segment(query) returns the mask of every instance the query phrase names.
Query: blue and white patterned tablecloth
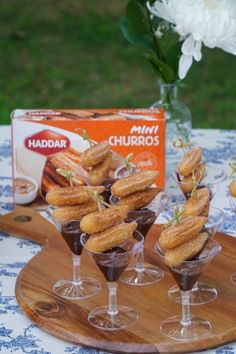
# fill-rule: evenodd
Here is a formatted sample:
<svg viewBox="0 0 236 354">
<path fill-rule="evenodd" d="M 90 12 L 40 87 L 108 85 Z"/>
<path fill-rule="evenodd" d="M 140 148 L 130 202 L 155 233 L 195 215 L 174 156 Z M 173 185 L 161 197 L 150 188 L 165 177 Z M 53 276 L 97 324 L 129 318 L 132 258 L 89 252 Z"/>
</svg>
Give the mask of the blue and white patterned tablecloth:
<svg viewBox="0 0 236 354">
<path fill-rule="evenodd" d="M 15 299 L 15 284 L 16 278 L 20 271 L 29 260 L 41 249 L 40 246 L 28 241 L 21 240 L 5 234 L 0 233 L 0 352 L 4 354 L 12 353 L 19 354 L 25 353 L 36 354 L 61 354 L 65 353 L 76 354 L 102 354 L 103 352 L 91 349 L 87 349 L 64 342 L 43 331 L 24 316 Z M 212 130 L 193 130 L 193 141 L 197 141 L 199 145 L 203 147 L 205 161 L 222 168 L 229 173 L 226 161 L 228 158 L 236 153 L 236 131 Z M 0 214 L 10 211 L 12 207 L 11 153 L 10 126 L 2 126 L 0 129 Z M 226 214 L 226 220 L 221 230 L 228 234 L 236 237 L 236 218 L 230 208 L 227 188 L 228 180 L 220 185 L 212 202 L 213 205 L 223 208 Z M 211 354 L 236 354 L 236 342 L 212 350 L 204 351 L 204 353 Z M 170 178 L 167 182 L 166 191 L 172 195 L 176 193 L 176 189 L 173 184 Z"/>
</svg>

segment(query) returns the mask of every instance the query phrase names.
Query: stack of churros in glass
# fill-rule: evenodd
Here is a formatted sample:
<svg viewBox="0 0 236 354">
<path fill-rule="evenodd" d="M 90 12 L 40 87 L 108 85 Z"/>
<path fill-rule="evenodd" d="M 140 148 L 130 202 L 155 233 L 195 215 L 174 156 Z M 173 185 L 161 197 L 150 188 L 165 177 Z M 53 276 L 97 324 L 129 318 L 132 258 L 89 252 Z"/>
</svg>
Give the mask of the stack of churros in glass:
<svg viewBox="0 0 236 354">
<path fill-rule="evenodd" d="M 84 168 L 89 169 L 87 180 L 87 183 L 92 186 L 101 185 L 105 179 L 108 175 L 111 168 L 112 160 L 112 153 L 110 150 L 110 146 L 107 141 L 104 141 L 96 144 L 92 142 L 88 137 L 87 139 L 90 143 L 92 145 L 81 154 L 81 166 Z"/>
<path fill-rule="evenodd" d="M 127 205 L 131 211 L 140 209 L 151 203 L 151 202 L 157 195 L 162 190 L 158 187 L 151 187 L 155 181 L 159 173 L 155 171 L 142 171 L 140 172 L 134 173 L 127 177 L 116 181 L 111 188 L 112 195 L 118 198 L 117 205 Z"/>
<path fill-rule="evenodd" d="M 195 216 L 193 217 L 185 218 L 181 219 L 178 223 L 172 224 L 168 227 L 162 231 L 159 240 L 159 244 L 161 248 L 165 253 L 165 261 L 168 266 L 179 266 L 183 262 L 187 260 L 192 258 L 201 251 L 209 237 L 208 233 L 202 231 L 203 228 L 207 221 L 207 217 L 201 216 Z"/>
<path fill-rule="evenodd" d="M 204 178 L 205 174 L 206 165 L 202 160 L 202 151 L 201 147 L 195 147 L 190 150 L 186 152 L 183 158 L 180 162 L 177 167 L 177 177 L 179 182 L 179 186 L 184 194 L 186 198 L 189 198 L 196 185 L 200 183 L 200 181 Z"/>
<path fill-rule="evenodd" d="M 101 253 L 110 250 L 128 240 L 132 235 L 137 225 L 135 222 L 129 223 L 122 222 L 126 219 L 129 208 L 126 206 L 112 206 L 110 207 L 101 209 L 100 211 L 90 213 L 82 218 L 80 225 L 81 230 L 90 236 L 86 244 L 86 248 L 94 252 L 99 252 Z"/>
</svg>

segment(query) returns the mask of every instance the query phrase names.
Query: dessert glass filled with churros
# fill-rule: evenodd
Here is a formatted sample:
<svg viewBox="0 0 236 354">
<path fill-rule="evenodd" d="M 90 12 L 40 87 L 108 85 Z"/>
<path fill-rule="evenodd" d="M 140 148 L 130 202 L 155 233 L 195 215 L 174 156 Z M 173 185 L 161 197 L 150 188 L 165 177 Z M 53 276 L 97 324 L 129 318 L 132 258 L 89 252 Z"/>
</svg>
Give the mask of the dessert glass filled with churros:
<svg viewBox="0 0 236 354">
<path fill-rule="evenodd" d="M 205 163 L 202 158 L 202 151 L 201 147 L 195 147 L 185 153 L 182 159 L 177 166 L 177 170 L 173 172 L 172 176 L 176 183 L 179 187 L 183 194 L 186 199 L 190 198 L 192 193 L 195 189 L 208 188 L 210 193 L 210 199 L 212 199 L 216 191 L 217 185 L 226 179 L 226 174 L 222 169 L 210 165 Z"/>
<path fill-rule="evenodd" d="M 81 229 L 81 219 L 88 214 L 98 210 L 98 205 L 92 198 L 92 193 L 102 194 L 105 189 L 101 186 L 96 187 L 78 186 L 77 186 L 54 189 L 46 195 L 46 199 L 49 204 L 48 210 L 50 218 L 54 223 L 72 253 L 73 265 L 73 276 L 72 280 L 66 280 L 62 279 L 57 281 L 53 287 L 53 291 L 59 296 L 71 300 L 78 300 L 90 297 L 98 293 L 101 289 L 100 283 L 95 279 L 88 277 L 83 277 L 81 274 L 80 259 L 83 247 L 80 241 L 80 237 L 83 232 Z"/>
<path fill-rule="evenodd" d="M 204 189 L 201 189 L 195 192 L 197 194 L 196 198 L 191 198 L 187 201 L 183 203 L 179 203 L 174 205 L 169 209 L 161 214 L 162 218 L 168 223 L 172 221 L 179 214 L 180 219 L 189 218 L 196 216 L 206 216 L 207 220 L 206 224 L 202 227 L 202 232 L 206 232 L 209 236 L 209 237 L 213 237 L 219 229 L 223 222 L 225 218 L 225 214 L 221 209 L 213 207 L 209 203 L 206 197 L 204 201 Z M 217 298 L 217 289 L 209 284 L 197 281 L 193 287 L 191 291 L 189 301 L 190 305 L 198 305 L 205 304 L 211 302 Z M 168 295 L 170 299 L 176 302 L 181 303 L 182 299 L 180 290 L 177 285 L 173 285 L 168 291 Z M 207 194 L 209 195 L 208 189 L 205 189 Z"/>
<path fill-rule="evenodd" d="M 210 237 L 214 237 L 214 236 L 219 229 L 220 227 L 223 223 L 225 218 L 225 214 L 223 210 L 210 205 L 209 208 L 208 214 L 206 215 L 208 218 L 207 222 L 204 226 L 203 231 L 206 231 L 209 235 Z M 179 213 L 180 213 L 182 218 L 187 217 L 196 216 L 198 215 L 193 214 L 189 214 L 186 217 L 184 213 L 185 209 L 185 203 L 177 203 L 172 206 L 167 210 L 161 213 L 161 217 L 167 222 L 168 222 L 174 218 L 174 210 L 179 209 Z M 197 214 L 200 215 L 204 216 L 204 214 Z"/>
<path fill-rule="evenodd" d="M 138 319 L 138 314 L 134 309 L 124 305 L 117 305 L 116 299 L 117 295 L 117 283 L 120 277 L 128 265 L 131 258 L 138 250 L 143 242 L 143 236 L 137 231 L 135 231 L 137 224 L 133 222 L 131 223 L 120 223 L 110 227 L 103 231 L 92 234 L 83 234 L 81 237 L 81 242 L 83 246 L 89 253 L 104 276 L 107 282 L 109 297 L 109 302 L 108 306 L 101 306 L 91 311 L 88 316 L 89 323 L 97 328 L 110 331 L 118 330 L 126 328 L 134 324 Z"/>
<path fill-rule="evenodd" d="M 173 339 L 183 341 L 190 340 L 194 340 L 207 334 L 211 329 L 211 323 L 206 319 L 200 317 L 196 317 L 190 314 L 190 302 L 191 290 L 199 276 L 201 275 L 205 268 L 216 254 L 222 249 L 206 232 L 201 232 L 202 227 L 206 221 L 206 217 L 194 217 L 184 221 L 177 225 L 173 225 L 162 231 L 159 240 L 155 245 L 155 251 L 169 270 L 178 285 L 181 293 L 182 302 L 182 315 L 177 316 L 173 316 L 163 321 L 160 326 L 161 333 Z"/>
<path fill-rule="evenodd" d="M 138 230 L 144 236 L 144 240 L 151 227 L 155 222 L 160 213 L 164 208 L 167 202 L 167 197 L 161 188 L 155 186 L 154 183 L 157 177 L 157 171 L 141 171 L 132 173 L 129 175 L 116 181 L 111 188 L 112 197 L 110 198 L 111 204 L 118 205 L 126 205 L 129 209 L 127 215 L 126 222 L 136 221 Z M 159 282 L 162 278 L 164 274 L 160 268 L 154 265 L 148 264 L 144 264 L 144 243 L 137 255 L 136 260 L 136 264 L 126 269 L 120 280 L 130 285 L 139 286 L 153 284 Z"/>
</svg>

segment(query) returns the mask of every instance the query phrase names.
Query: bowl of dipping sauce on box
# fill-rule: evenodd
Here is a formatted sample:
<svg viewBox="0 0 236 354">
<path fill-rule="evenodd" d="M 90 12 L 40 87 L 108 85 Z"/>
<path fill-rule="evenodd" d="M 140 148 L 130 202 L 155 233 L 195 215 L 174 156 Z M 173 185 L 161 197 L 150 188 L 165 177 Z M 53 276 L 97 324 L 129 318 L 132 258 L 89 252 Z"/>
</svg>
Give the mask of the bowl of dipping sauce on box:
<svg viewBox="0 0 236 354">
<path fill-rule="evenodd" d="M 36 199 L 38 191 L 38 184 L 34 178 L 27 176 L 19 176 L 13 179 L 14 187 L 15 202 L 18 204 L 27 204 L 32 202 Z"/>
</svg>

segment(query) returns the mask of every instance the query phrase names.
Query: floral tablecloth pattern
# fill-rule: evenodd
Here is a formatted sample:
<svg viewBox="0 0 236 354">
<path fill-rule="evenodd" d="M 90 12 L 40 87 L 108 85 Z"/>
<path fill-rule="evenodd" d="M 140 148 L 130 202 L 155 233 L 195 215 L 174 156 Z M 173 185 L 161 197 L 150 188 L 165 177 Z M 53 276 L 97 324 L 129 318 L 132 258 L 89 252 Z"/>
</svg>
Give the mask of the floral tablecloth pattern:
<svg viewBox="0 0 236 354">
<path fill-rule="evenodd" d="M 25 353 L 34 354 L 101 354 L 105 352 L 92 349 L 87 349 L 68 343 L 62 341 L 45 332 L 25 317 L 17 303 L 15 297 L 15 284 L 17 276 L 26 263 L 41 249 L 39 245 L 31 242 L 19 239 L 0 232 L 0 352 L 4 354 L 12 353 L 19 354 Z M 225 130 L 199 130 L 193 130 L 193 141 L 197 141 L 199 145 L 203 147 L 204 160 L 207 162 L 224 169 L 229 175 L 229 168 L 227 165 L 227 159 L 236 153 L 236 130 L 227 131 Z M 0 214 L 7 213 L 13 209 L 12 196 L 12 184 L 11 147 L 10 126 L 0 126 Z M 226 180 L 219 187 L 211 203 L 225 210 L 226 219 L 221 231 L 236 237 L 236 218 L 229 205 L 228 181 Z M 236 354 L 236 342 L 215 349 L 204 351 L 204 353 L 211 354 Z M 178 197 L 178 189 L 174 186 L 174 182 L 169 178 L 166 185 L 166 192 L 171 195 L 173 199 Z M 161 222 L 161 216 L 158 221 Z"/>
</svg>

